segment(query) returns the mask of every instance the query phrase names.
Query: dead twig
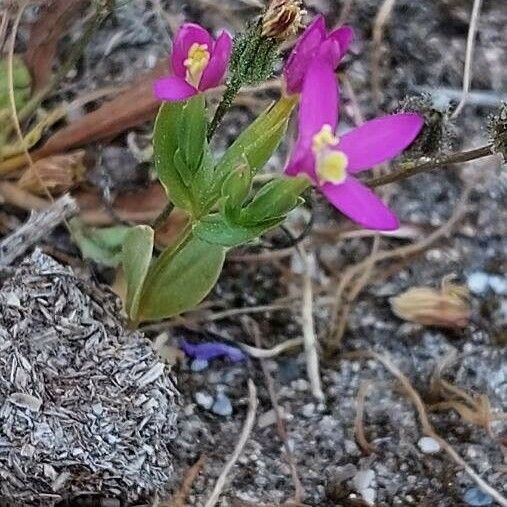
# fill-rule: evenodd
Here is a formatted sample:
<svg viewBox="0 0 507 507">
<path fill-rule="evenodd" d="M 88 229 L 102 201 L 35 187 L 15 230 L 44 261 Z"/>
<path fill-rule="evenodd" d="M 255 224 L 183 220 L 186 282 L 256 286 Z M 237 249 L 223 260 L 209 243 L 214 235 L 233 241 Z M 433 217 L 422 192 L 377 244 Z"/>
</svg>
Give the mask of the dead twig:
<svg viewBox="0 0 507 507">
<path fill-rule="evenodd" d="M 462 95 L 459 103 L 452 115 L 452 118 L 456 118 L 460 113 L 467 102 L 471 84 L 473 59 L 479 18 L 482 5 L 482 0 L 474 0 L 472 10 L 467 38 L 464 72 L 463 77 L 463 82 Z"/>
<path fill-rule="evenodd" d="M 190 493 L 192 487 L 203 467 L 207 459 L 207 455 L 202 454 L 196 463 L 191 466 L 186 472 L 184 476 L 183 481 L 179 489 L 170 500 L 159 505 L 159 507 L 185 507 L 187 499 Z"/>
<path fill-rule="evenodd" d="M 483 480 L 466 462 L 455 450 L 452 446 L 435 431 L 430 421 L 424 404 L 420 396 L 413 386 L 408 378 L 386 357 L 372 351 L 359 351 L 346 354 L 342 357 L 349 359 L 374 359 L 380 363 L 397 379 L 416 408 L 421 425 L 424 434 L 438 441 L 441 447 L 456 464 L 464 469 L 465 471 L 481 490 L 490 496 L 503 507 L 507 507 L 507 499 L 500 493 Z"/>
<path fill-rule="evenodd" d="M 249 402 L 247 415 L 239 439 L 236 444 L 233 453 L 225 465 L 220 475 L 210 496 L 206 502 L 204 507 L 214 507 L 217 503 L 222 492 L 229 478 L 229 475 L 231 470 L 239 458 L 248 440 L 254 425 L 258 404 L 257 391 L 255 385 L 250 378 L 248 382 Z"/>
<path fill-rule="evenodd" d="M 317 340 L 315 332 L 315 326 L 313 314 L 313 288 L 308 255 L 301 243 L 298 243 L 297 249 L 301 258 L 303 266 L 303 286 L 302 311 L 302 327 L 305 349 L 307 372 L 313 396 L 319 400 L 324 399 L 324 395 L 321 385 L 319 361 L 317 346 Z"/>
<path fill-rule="evenodd" d="M 12 263 L 15 259 L 23 254 L 40 240 L 45 237 L 58 225 L 71 216 L 78 212 L 78 208 L 73 198 L 69 195 L 65 195 L 59 199 L 46 210 L 33 214 L 25 224 L 19 228 L 12 234 L 3 239 L 0 243 L 0 266 L 7 266 Z"/>
</svg>

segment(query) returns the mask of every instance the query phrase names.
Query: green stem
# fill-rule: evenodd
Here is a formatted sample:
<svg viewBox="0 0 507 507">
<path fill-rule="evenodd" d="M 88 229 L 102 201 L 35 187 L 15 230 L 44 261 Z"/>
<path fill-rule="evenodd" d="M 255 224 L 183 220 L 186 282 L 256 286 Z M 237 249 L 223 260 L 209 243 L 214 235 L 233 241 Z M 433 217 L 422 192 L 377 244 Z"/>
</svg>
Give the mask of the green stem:
<svg viewBox="0 0 507 507">
<path fill-rule="evenodd" d="M 216 110 L 213 118 L 208 128 L 208 136 L 207 134 L 208 141 L 210 141 L 221 122 L 227 111 L 231 107 L 233 102 L 242 86 L 242 81 L 238 78 L 233 78 L 228 84 L 223 96 Z"/>
<path fill-rule="evenodd" d="M 420 173 L 427 172 L 450 164 L 454 164 L 468 162 L 494 154 L 493 145 L 490 144 L 485 146 L 468 151 L 452 153 L 438 157 L 429 157 L 402 163 L 395 167 L 393 171 L 389 174 L 375 178 L 364 181 L 370 187 L 376 187 L 406 179 Z"/>
</svg>

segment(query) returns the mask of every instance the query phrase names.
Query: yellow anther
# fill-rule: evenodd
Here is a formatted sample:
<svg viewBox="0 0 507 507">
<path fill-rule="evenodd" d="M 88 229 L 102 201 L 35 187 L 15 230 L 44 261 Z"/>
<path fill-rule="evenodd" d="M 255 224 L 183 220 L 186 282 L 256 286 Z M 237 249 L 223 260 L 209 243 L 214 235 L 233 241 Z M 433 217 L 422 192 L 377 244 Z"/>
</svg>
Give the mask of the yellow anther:
<svg viewBox="0 0 507 507">
<path fill-rule="evenodd" d="M 189 50 L 188 56 L 184 63 L 187 70 L 186 77 L 187 82 L 197 88 L 201 80 L 202 75 L 210 60 L 210 55 L 207 44 L 193 43 Z"/>
<path fill-rule="evenodd" d="M 333 133 L 332 127 L 326 123 L 318 133 L 313 136 L 313 149 L 316 154 L 324 149 L 337 144 L 339 140 Z"/>
<path fill-rule="evenodd" d="M 347 176 L 347 172 L 346 170 L 348 163 L 348 159 L 344 152 L 327 150 L 317 157 L 317 165 L 316 169 L 317 175 L 321 183 L 328 182 L 335 184 L 339 184 L 344 182 Z"/>
</svg>

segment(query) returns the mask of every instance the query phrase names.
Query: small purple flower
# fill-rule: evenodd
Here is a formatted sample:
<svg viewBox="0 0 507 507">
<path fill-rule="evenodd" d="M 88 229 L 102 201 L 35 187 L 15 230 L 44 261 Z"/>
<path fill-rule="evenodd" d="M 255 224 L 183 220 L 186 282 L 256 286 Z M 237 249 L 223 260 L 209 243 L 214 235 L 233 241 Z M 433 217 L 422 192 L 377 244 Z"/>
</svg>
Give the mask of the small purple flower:
<svg viewBox="0 0 507 507">
<path fill-rule="evenodd" d="M 226 357 L 233 362 L 238 362 L 246 359 L 246 355 L 238 348 L 219 342 L 211 342 L 195 344 L 190 343 L 184 340 L 180 341 L 180 348 L 184 351 L 186 355 L 194 359 L 197 359 L 209 361 L 209 360 L 221 357 Z"/>
<path fill-rule="evenodd" d="M 380 230 L 396 230 L 399 226 L 398 219 L 381 201 L 372 191 L 358 181 L 353 175 L 369 169 L 398 155 L 416 138 L 424 123 L 423 118 L 417 114 L 405 113 L 381 117 L 369 121 L 338 138 L 335 134 L 338 120 L 339 102 L 337 85 L 333 69 L 325 60 L 317 59 L 309 66 L 303 86 L 299 112 L 299 137 L 285 173 L 291 176 L 306 174 L 332 205 L 352 220 L 367 229 Z"/>
<path fill-rule="evenodd" d="M 324 17 L 320 15 L 311 23 L 299 39 L 290 55 L 284 70 L 287 93 L 292 94 L 301 93 L 304 77 L 310 65 L 316 58 L 327 61 L 334 70 L 346 53 L 354 35 L 352 28 L 344 25 L 328 34 L 326 29 Z"/>
<path fill-rule="evenodd" d="M 223 79 L 227 69 L 232 49 L 232 38 L 227 32 L 223 31 L 216 40 L 201 26 L 191 23 L 185 23 L 179 30 L 174 40 L 171 61 L 173 75 L 156 81 L 154 87 L 154 91 L 157 98 L 167 101 L 182 101 L 208 89 L 218 86 Z"/>
</svg>

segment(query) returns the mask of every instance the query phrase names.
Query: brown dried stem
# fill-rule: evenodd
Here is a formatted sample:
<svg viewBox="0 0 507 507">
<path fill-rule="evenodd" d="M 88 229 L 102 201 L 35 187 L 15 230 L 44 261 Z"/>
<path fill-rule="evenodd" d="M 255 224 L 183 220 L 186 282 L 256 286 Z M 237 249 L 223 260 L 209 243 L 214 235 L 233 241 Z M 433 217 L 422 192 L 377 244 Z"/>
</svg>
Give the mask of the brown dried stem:
<svg viewBox="0 0 507 507">
<path fill-rule="evenodd" d="M 346 354 L 342 357 L 349 359 L 374 359 L 380 363 L 398 380 L 408 396 L 415 405 L 424 434 L 439 442 L 441 447 L 456 464 L 464 469 L 465 471 L 481 490 L 490 496 L 503 507 L 507 507 L 507 499 L 503 495 L 488 484 L 473 470 L 448 442 L 437 433 L 430 422 L 425 406 L 420 396 L 413 386 L 408 378 L 386 357 L 372 351 L 358 351 Z"/>
</svg>

